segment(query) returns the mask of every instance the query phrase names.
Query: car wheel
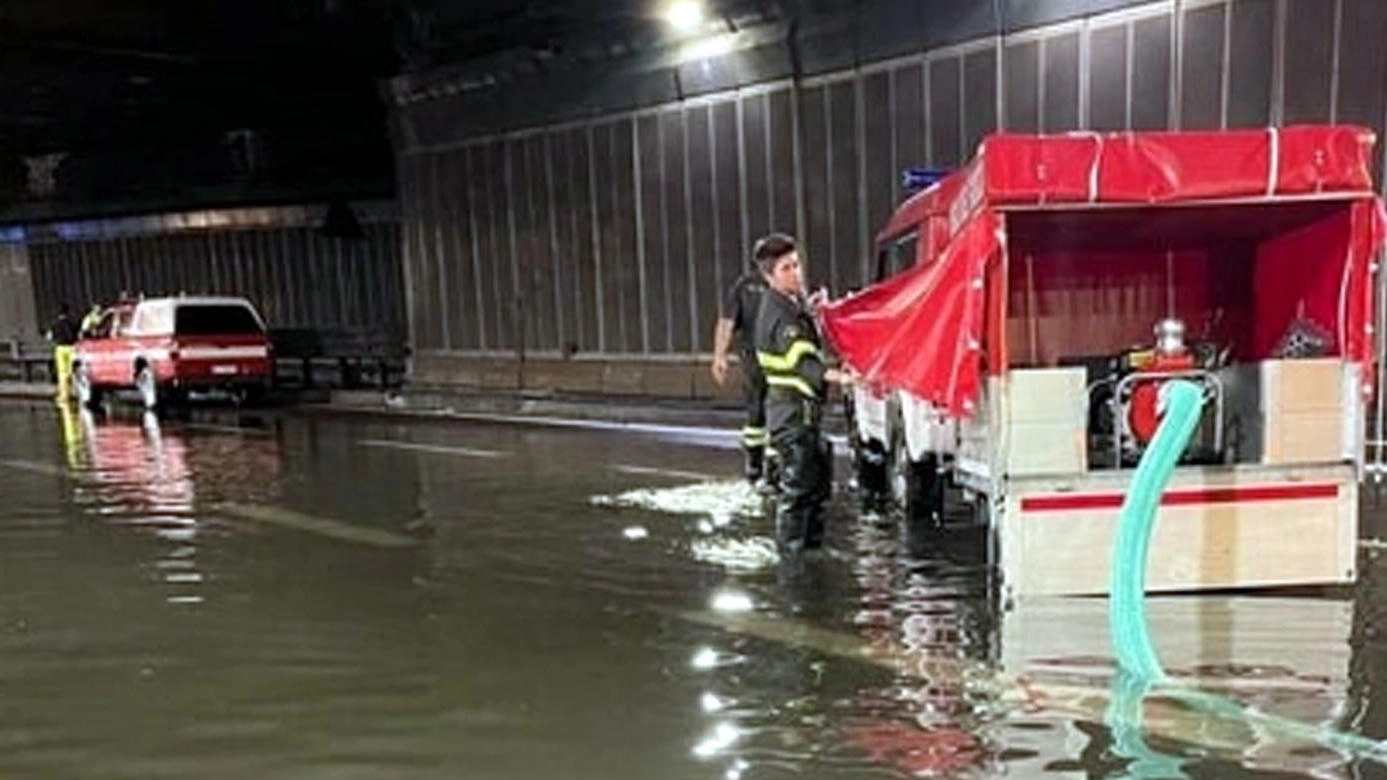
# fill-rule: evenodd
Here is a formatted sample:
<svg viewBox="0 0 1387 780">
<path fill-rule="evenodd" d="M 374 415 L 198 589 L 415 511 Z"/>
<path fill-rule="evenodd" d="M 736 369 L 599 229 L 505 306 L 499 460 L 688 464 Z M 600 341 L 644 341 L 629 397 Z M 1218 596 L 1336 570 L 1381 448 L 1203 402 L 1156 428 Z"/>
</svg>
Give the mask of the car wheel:
<svg viewBox="0 0 1387 780">
<path fill-rule="evenodd" d="M 152 368 L 145 364 L 138 371 L 136 377 L 136 386 L 143 408 L 152 410 L 157 408 L 159 404 L 159 389 Z"/>
<path fill-rule="evenodd" d="M 251 407 L 260 407 L 266 405 L 269 394 L 269 388 L 265 385 L 253 385 L 246 390 L 243 400 L 244 404 Z"/>
<path fill-rule="evenodd" d="M 73 381 L 75 396 L 80 406 L 93 409 L 99 408 L 101 400 L 101 390 L 94 386 L 91 379 L 89 369 L 86 364 L 79 363 L 74 368 Z"/>
</svg>

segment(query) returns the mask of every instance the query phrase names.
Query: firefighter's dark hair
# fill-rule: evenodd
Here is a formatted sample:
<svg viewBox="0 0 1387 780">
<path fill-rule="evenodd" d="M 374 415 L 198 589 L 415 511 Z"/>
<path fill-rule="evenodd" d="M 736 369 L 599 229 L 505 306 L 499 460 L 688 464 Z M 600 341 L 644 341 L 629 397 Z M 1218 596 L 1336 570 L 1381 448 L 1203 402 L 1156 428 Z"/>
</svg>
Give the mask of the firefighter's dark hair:
<svg viewBox="0 0 1387 780">
<path fill-rule="evenodd" d="M 779 233 L 772 233 L 758 240 L 753 249 L 753 259 L 760 270 L 765 273 L 770 273 L 778 259 L 797 250 L 797 245 L 795 239 L 787 234 Z"/>
</svg>

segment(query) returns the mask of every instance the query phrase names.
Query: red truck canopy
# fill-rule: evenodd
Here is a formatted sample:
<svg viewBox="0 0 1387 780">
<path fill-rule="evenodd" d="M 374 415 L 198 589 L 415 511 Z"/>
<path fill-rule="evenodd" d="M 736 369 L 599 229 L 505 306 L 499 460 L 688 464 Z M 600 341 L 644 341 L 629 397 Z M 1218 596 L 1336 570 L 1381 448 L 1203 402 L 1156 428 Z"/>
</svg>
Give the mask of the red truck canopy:
<svg viewBox="0 0 1387 780">
<path fill-rule="evenodd" d="M 1336 335 L 1335 353 L 1369 367 L 1373 358 L 1371 258 L 1384 242 L 1384 218 L 1370 176 L 1374 133 L 1359 127 L 1331 126 L 1222 132 L 1082 133 L 1052 136 L 996 135 L 986 138 L 972 163 L 902 204 L 877 237 L 884 244 L 917 234 L 920 260 L 912 269 L 824 307 L 822 325 L 841 358 L 873 384 L 904 390 L 962 417 L 970 413 L 984 371 L 1004 372 L 1013 353 L 1031 365 L 1046 365 L 1060 345 L 1096 348 L 1141 324 L 1147 331 L 1159 316 L 1215 306 L 1243 322 L 1239 357 L 1263 359 L 1292 320 L 1309 318 Z M 1027 286 L 1031 297 L 1018 300 L 1016 287 Z"/>
</svg>

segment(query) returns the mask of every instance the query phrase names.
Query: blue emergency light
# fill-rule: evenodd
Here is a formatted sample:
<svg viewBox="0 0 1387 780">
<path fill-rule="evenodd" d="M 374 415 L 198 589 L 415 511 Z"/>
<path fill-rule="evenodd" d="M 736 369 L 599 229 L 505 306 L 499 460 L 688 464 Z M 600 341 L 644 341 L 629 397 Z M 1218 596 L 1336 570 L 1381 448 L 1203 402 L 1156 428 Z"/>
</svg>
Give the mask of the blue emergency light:
<svg viewBox="0 0 1387 780">
<path fill-rule="evenodd" d="M 902 186 L 907 195 L 927 189 L 952 173 L 951 169 L 937 168 L 912 167 L 904 170 L 902 174 Z"/>
</svg>

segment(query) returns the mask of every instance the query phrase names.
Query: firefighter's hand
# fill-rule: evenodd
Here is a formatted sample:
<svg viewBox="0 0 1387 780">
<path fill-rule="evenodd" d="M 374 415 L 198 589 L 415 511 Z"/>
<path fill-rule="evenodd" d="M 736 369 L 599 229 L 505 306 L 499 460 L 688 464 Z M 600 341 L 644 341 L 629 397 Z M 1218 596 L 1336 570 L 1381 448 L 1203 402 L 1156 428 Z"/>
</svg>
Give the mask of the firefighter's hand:
<svg viewBox="0 0 1387 780">
<path fill-rule="evenodd" d="M 828 291 L 824 288 L 820 287 L 808 296 L 807 303 L 812 311 L 816 311 L 828 301 Z"/>
<path fill-rule="evenodd" d="M 824 377 L 830 383 L 838 384 L 846 388 L 854 385 L 857 381 L 855 375 L 849 371 L 831 368 L 826 370 Z"/>
<path fill-rule="evenodd" d="M 725 386 L 728 372 L 728 360 L 726 355 L 714 355 L 711 367 L 711 373 L 715 383 L 719 386 Z"/>
</svg>

